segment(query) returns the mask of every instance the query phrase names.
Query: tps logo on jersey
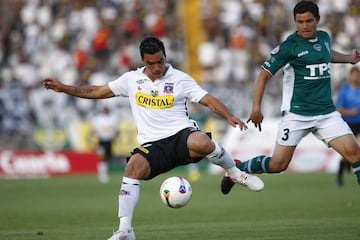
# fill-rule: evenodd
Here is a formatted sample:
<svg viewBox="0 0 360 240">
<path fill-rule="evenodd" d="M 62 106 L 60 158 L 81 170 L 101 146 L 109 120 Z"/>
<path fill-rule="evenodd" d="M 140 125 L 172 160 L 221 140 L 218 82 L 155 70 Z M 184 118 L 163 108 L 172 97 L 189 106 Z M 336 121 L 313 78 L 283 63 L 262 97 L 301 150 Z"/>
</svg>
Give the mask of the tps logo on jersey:
<svg viewBox="0 0 360 240">
<path fill-rule="evenodd" d="M 332 63 L 322 63 L 318 64 L 306 65 L 306 69 L 310 70 L 309 71 L 309 75 L 308 76 L 304 76 L 304 79 L 311 80 L 317 80 L 326 78 L 330 78 L 331 64 Z"/>
</svg>

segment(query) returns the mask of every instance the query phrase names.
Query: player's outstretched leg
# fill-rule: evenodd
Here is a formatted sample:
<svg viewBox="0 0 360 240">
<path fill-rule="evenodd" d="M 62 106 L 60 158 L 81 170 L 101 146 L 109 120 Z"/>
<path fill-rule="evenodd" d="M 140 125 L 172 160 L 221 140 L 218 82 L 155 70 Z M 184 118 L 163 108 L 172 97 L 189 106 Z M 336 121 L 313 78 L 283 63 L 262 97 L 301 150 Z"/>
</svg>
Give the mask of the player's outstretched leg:
<svg viewBox="0 0 360 240">
<path fill-rule="evenodd" d="M 236 167 L 238 168 L 242 171 L 249 173 L 262 173 L 269 172 L 269 163 L 270 157 L 261 155 L 244 162 L 242 162 L 239 160 L 235 159 Z M 229 176 L 226 172 L 222 179 L 221 184 L 221 190 L 223 194 L 228 194 L 231 190 L 235 183 Z M 258 178 L 257 177 L 252 175 L 247 175 L 254 179 L 254 177 Z"/>
<path fill-rule="evenodd" d="M 242 172 L 238 179 L 232 180 L 228 173 L 225 173 L 225 175 L 222 180 L 221 185 L 221 190 L 223 194 L 228 194 L 233 186 L 237 183 L 246 186 L 251 190 L 256 191 L 260 191 L 264 188 L 264 184 L 262 180 L 256 176 L 248 174 L 249 173 Z M 234 159 L 236 165 L 240 163 L 242 162 L 238 159 Z"/>
<path fill-rule="evenodd" d="M 254 191 L 260 191 L 264 188 L 264 184 L 262 180 L 258 177 L 253 175 L 247 174 L 249 173 L 242 172 L 239 177 L 235 179 L 231 178 L 232 181 L 241 185 L 245 186 L 251 190 Z"/>
<path fill-rule="evenodd" d="M 231 179 L 229 176 L 230 175 L 226 172 L 222 179 L 221 184 L 221 192 L 224 194 L 228 194 L 231 190 L 231 189 L 235 184 Z M 236 165 L 240 163 L 241 161 L 237 159 L 234 159 Z"/>
<path fill-rule="evenodd" d="M 239 169 L 234 162 L 233 158 L 227 153 L 225 149 L 220 146 L 217 142 L 214 142 L 215 147 L 214 151 L 209 154 L 206 156 L 209 161 L 220 166 L 225 169 L 225 170 L 229 175 L 232 181 L 241 185 L 248 187 L 250 190 L 255 191 L 259 191 L 263 189 L 264 187 L 264 183 L 259 177 L 251 175 Z"/>
</svg>

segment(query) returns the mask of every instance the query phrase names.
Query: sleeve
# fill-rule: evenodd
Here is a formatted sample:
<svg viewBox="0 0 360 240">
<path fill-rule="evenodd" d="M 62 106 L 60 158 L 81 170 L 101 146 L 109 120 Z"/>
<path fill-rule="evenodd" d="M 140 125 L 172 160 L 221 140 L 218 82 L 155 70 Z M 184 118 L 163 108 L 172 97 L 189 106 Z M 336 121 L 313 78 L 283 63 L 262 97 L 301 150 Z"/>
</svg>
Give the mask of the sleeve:
<svg viewBox="0 0 360 240">
<path fill-rule="evenodd" d="M 128 95 L 128 74 L 125 73 L 116 79 L 108 83 L 108 85 L 114 94 L 117 96 L 127 97 Z"/>
<path fill-rule="evenodd" d="M 201 87 L 194 79 L 189 76 L 186 76 L 182 82 L 185 96 L 192 102 L 194 102 L 198 103 L 208 92 Z"/>
<path fill-rule="evenodd" d="M 292 49 L 291 44 L 290 44 L 286 41 L 277 46 L 271 51 L 271 55 L 269 59 L 262 64 L 262 68 L 267 71 L 273 75 L 281 68 L 289 62 L 291 55 Z"/>
</svg>

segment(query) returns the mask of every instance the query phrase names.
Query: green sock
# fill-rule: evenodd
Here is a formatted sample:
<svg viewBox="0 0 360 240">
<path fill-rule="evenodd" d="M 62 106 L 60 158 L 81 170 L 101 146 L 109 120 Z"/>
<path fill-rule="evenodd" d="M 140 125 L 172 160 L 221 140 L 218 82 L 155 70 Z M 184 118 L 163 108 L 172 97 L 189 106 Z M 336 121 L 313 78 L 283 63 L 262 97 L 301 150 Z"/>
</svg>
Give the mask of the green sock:
<svg viewBox="0 0 360 240">
<path fill-rule="evenodd" d="M 352 163 L 352 168 L 355 175 L 357 179 L 358 184 L 360 185 L 360 161 L 357 162 L 353 164 Z"/>
<path fill-rule="evenodd" d="M 249 160 L 236 164 L 237 167 L 241 170 L 248 173 L 269 173 L 269 162 L 271 158 L 271 157 L 260 155 L 261 156 L 257 156 Z"/>
</svg>

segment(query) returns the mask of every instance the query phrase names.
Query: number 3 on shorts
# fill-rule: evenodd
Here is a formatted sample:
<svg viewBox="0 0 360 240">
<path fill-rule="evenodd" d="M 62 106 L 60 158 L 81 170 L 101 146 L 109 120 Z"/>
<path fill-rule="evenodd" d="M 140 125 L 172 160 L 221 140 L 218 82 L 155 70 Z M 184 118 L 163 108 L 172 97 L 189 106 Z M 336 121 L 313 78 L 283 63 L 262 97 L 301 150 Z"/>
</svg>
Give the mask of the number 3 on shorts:
<svg viewBox="0 0 360 240">
<path fill-rule="evenodd" d="M 284 133 L 282 138 L 280 138 L 284 141 L 287 141 L 289 137 L 289 132 L 291 131 L 287 128 L 285 128 L 284 130 L 283 128 L 283 133 Z"/>
</svg>

